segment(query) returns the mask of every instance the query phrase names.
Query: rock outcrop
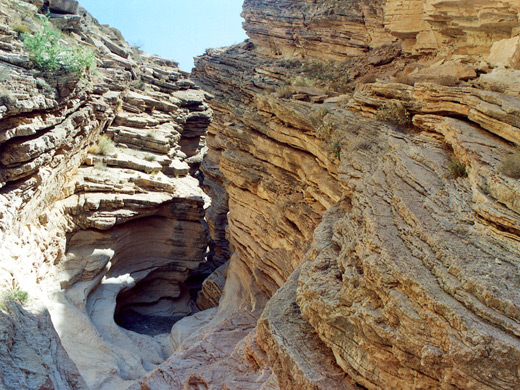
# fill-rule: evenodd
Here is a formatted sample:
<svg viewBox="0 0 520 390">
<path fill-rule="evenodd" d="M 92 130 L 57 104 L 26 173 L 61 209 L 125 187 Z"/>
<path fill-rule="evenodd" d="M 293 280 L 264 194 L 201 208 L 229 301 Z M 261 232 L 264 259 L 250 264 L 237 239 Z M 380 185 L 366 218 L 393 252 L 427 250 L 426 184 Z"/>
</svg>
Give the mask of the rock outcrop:
<svg viewBox="0 0 520 390">
<path fill-rule="evenodd" d="M 94 389 L 379 389 L 517 389 L 520 383 L 519 182 L 520 105 L 518 39 L 520 6 L 516 1 L 474 2 L 334 0 L 303 1 L 245 0 L 243 15 L 249 40 L 229 48 L 211 49 L 197 59 L 192 82 L 173 62 L 135 51 L 115 31 L 101 26 L 73 1 L 29 2 L 10 0 L 10 8 L 0 1 L 0 76 L 5 78 L 0 104 L 0 237 L 5 255 L 0 267 L 0 285 L 24 289 L 48 307 L 60 340 L 73 362 L 56 376 L 52 366 L 62 364 L 42 350 L 41 357 L 48 370 L 34 368 L 37 383 L 75 380 Z M 20 39 L 20 23 L 33 32 L 41 27 L 31 16 L 50 5 L 52 23 L 69 32 L 76 45 L 95 49 L 99 74 L 82 77 L 62 70 L 60 74 L 36 70 Z M 2 315 L 7 328 L 23 328 L 24 321 Z M 4 351 L 0 357 L 14 373 L 18 369 Z"/>
<path fill-rule="evenodd" d="M 171 324 L 199 310 L 189 291 L 189 276 L 205 259 L 209 239 L 203 213 L 209 201 L 192 174 L 197 174 L 202 156 L 202 139 L 213 114 L 205 102 L 206 96 L 173 61 L 145 54 L 127 44 L 117 30 L 102 26 L 74 1 L 53 1 L 47 4 L 14 0 L 0 2 L 1 35 L 0 74 L 2 78 L 0 136 L 1 238 L 4 256 L 1 267 L 1 287 L 13 286 L 29 292 L 30 297 L 47 306 L 62 344 L 90 389 L 124 389 L 166 359 L 173 349 L 168 341 Z M 60 29 L 68 33 L 60 38 L 80 53 L 91 51 L 97 65 L 95 72 L 85 68 L 82 74 L 66 65 L 66 54 L 54 70 L 46 63 L 35 65 L 36 58 L 22 41 L 37 32 L 59 34 Z M 13 323 L 23 329 L 24 325 L 12 316 Z M 43 15 L 49 11 L 48 22 Z"/>
<path fill-rule="evenodd" d="M 210 50 L 197 59 L 193 77 L 211 95 L 215 118 L 207 133 L 208 154 L 203 164 L 207 186 L 219 209 L 207 217 L 214 243 L 219 243 L 226 228 L 231 250 L 226 283 L 217 310 L 174 325 L 179 350 L 168 361 L 133 388 L 165 388 L 402 389 L 516 389 L 519 383 L 518 282 L 518 188 L 517 175 L 518 91 L 510 81 L 516 79 L 516 34 L 520 9 L 515 2 L 499 2 L 484 6 L 447 2 L 293 1 L 245 0 L 243 25 L 251 40 L 229 48 Z M 244 338 L 216 340 L 230 331 L 225 325 L 234 319 L 244 331 Z M 200 350 L 217 347 L 225 354 L 210 353 L 212 364 Z M 186 326 L 199 327 L 194 338 L 184 336 Z M 238 321 L 248 314 L 253 318 L 249 326 Z"/>
<path fill-rule="evenodd" d="M 88 388 L 75 365 L 64 350 L 57 334 L 52 325 L 50 317 L 47 311 L 36 314 L 30 313 L 12 301 L 7 305 L 6 312 L 0 312 L 1 342 L 0 360 L 1 364 L 0 382 L 2 389 L 11 390 L 54 389 L 87 390 Z"/>
</svg>

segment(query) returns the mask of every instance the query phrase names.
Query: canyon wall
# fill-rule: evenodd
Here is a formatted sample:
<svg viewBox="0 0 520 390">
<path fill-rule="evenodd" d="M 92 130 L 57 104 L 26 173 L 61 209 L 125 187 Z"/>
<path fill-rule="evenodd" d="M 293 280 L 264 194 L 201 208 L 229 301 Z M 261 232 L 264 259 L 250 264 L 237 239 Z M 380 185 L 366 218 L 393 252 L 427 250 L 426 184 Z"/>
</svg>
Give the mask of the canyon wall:
<svg viewBox="0 0 520 390">
<path fill-rule="evenodd" d="M 180 318 L 198 311 L 188 278 L 205 260 L 208 243 L 208 228 L 203 216 L 209 202 L 196 177 L 202 156 L 203 138 L 213 113 L 204 101 L 206 96 L 173 61 L 146 54 L 126 43 L 118 31 L 101 25 L 74 1 L 30 2 L 12 0 L 0 2 L 0 76 L 2 80 L 0 103 L 0 196 L 2 259 L 0 267 L 0 287 L 5 301 L 22 299 L 29 311 L 17 310 L 16 305 L 6 306 L 13 315 L 11 323 L 3 319 L 10 345 L 2 354 L 2 362 L 14 367 L 11 373 L 3 370 L 1 382 L 6 389 L 34 389 L 38 383 L 49 388 L 124 389 L 167 358 L 172 350 L 168 335 L 172 324 Z M 41 340 L 34 336 L 35 347 L 49 339 L 57 352 L 43 355 L 41 368 L 27 354 L 23 332 L 31 333 L 38 320 L 41 324 Z M 36 371 L 25 380 L 13 381 L 20 356 L 14 351 L 25 351 L 28 367 Z M 78 53 L 90 53 L 95 63 L 79 70 L 66 63 Z M 36 35 L 41 41 L 31 50 L 28 41 Z M 219 265 L 205 264 L 207 274 Z M 88 62 L 88 55 L 76 61 Z"/>
<path fill-rule="evenodd" d="M 231 253 L 223 292 L 212 283 L 204 293 L 214 301 L 220 297 L 219 306 L 178 322 L 171 333 L 179 347 L 174 355 L 132 389 L 200 388 L 217 389 L 518 389 L 520 348 L 518 268 L 519 184 L 513 167 L 518 165 L 518 118 L 517 57 L 520 2 L 504 1 L 494 3 L 418 1 L 293 1 L 245 0 L 243 15 L 250 40 L 228 48 L 210 49 L 197 59 L 192 78 L 213 97 L 214 120 L 207 132 L 208 153 L 203 164 L 206 185 L 217 207 L 207 216 L 215 246 Z"/>
<path fill-rule="evenodd" d="M 520 2 L 320 0 L 246 0 L 242 11 L 249 40 L 227 48 L 209 49 L 197 59 L 191 80 L 173 61 L 149 55 L 127 44 L 117 30 L 102 26 L 73 0 L 2 0 L 0 4 L 0 236 L 3 256 L 0 266 L 0 287 L 11 295 L 0 312 L 2 384 L 6 389 L 58 388 L 123 389 L 517 389 L 520 382 L 519 178 L 520 42 L 518 38 Z M 93 50 L 97 70 L 39 69 L 23 40 L 45 28 L 45 13 L 70 47 Z"/>
</svg>

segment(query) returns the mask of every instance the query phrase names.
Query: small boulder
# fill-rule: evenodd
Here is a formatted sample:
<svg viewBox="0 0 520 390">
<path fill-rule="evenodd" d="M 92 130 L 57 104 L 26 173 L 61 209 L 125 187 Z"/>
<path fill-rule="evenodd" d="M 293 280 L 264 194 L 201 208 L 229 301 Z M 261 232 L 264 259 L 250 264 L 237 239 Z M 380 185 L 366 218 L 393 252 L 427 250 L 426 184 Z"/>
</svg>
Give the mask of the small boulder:
<svg viewBox="0 0 520 390">
<path fill-rule="evenodd" d="M 51 11 L 59 13 L 70 14 L 78 14 L 79 8 L 79 2 L 75 0 L 50 0 L 50 2 L 49 6 Z"/>
<path fill-rule="evenodd" d="M 510 67 L 514 69 L 520 69 L 520 35 L 512 38 L 508 39 L 501 40 L 494 43 L 491 48 L 490 53 L 487 59 L 491 66 L 497 67 L 501 66 Z"/>
</svg>

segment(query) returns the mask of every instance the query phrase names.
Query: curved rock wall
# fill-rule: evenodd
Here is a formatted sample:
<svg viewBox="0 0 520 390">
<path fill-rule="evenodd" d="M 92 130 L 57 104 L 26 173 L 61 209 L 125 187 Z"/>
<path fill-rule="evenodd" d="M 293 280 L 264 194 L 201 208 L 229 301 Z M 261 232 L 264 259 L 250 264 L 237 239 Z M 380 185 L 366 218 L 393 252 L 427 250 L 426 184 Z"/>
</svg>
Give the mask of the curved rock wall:
<svg viewBox="0 0 520 390">
<path fill-rule="evenodd" d="M 208 135 L 207 176 L 223 210 L 229 210 L 227 228 L 231 252 L 226 284 L 218 307 L 173 326 L 179 349 L 162 367 L 145 378 L 137 388 L 183 388 L 384 389 L 515 389 L 520 381 L 517 370 L 520 349 L 518 327 L 518 181 L 507 167 L 516 158 L 518 91 L 509 80 L 516 80 L 514 45 L 520 7 L 515 1 L 489 5 L 446 2 L 356 2 L 246 0 L 244 6 L 245 28 L 251 40 L 229 48 L 212 50 L 197 59 L 193 78 L 213 95 L 215 118 Z M 210 224 L 226 228 L 216 217 Z M 199 330 L 192 337 L 186 334 L 188 328 Z M 229 321 L 237 323 L 231 333 Z M 228 337 L 218 342 L 219 333 Z"/>
<path fill-rule="evenodd" d="M 63 345 L 91 390 L 126 388 L 168 357 L 172 348 L 168 340 L 171 325 L 180 318 L 199 311 L 185 281 L 205 259 L 208 242 L 208 231 L 203 212 L 210 202 L 191 173 L 197 173 L 202 157 L 203 137 L 212 117 L 203 92 L 172 61 L 143 53 L 127 44 L 117 30 L 102 26 L 74 1 L 51 2 L 49 23 L 66 32 L 67 44 L 93 50 L 97 64 L 96 71 L 81 75 L 65 70 L 53 71 L 37 69 L 23 43 L 23 36 L 43 29 L 40 20 L 46 12 L 48 4 L 15 0 L 0 1 L 0 77 L 2 81 L 0 107 L 0 183 L 1 243 L 5 258 L 0 267 L 0 286 L 2 291 L 17 288 L 27 291 L 34 305 L 46 304 Z"/>
<path fill-rule="evenodd" d="M 43 76 L 33 68 L 14 29 L 15 19 L 33 14 L 41 4 L 12 0 L 9 7 L 2 3 L 0 68 L 9 76 L 1 102 L 0 145 L 2 221 L 1 241 L 6 254 L 0 269 L 2 285 L 19 286 L 44 296 L 62 343 L 90 387 L 98 389 L 285 389 L 516 389 L 520 380 L 518 233 L 520 164 L 517 150 L 519 126 L 518 17 L 520 6 L 516 1 L 473 3 L 422 1 L 293 1 L 245 0 L 243 16 L 250 40 L 228 48 L 211 50 L 197 59 L 193 78 L 206 92 L 199 90 L 173 62 L 136 52 L 115 31 L 98 26 L 84 10 L 69 18 L 53 17 L 96 50 L 100 72 L 92 86 L 77 77 Z M 122 327 L 143 316 L 166 325 L 191 312 L 172 327 L 171 335 L 129 331 Z M 187 286 L 189 272 L 197 268 L 196 275 L 218 268 L 202 287 L 196 306 Z M 99 153 L 100 132 L 114 141 L 110 151 Z M 207 98 L 215 116 L 208 129 L 206 158 L 202 162 L 204 133 L 212 118 Z M 209 201 L 192 174 L 204 179 L 203 187 L 212 199 L 204 220 Z M 209 241 L 208 262 L 201 267 Z"/>
</svg>

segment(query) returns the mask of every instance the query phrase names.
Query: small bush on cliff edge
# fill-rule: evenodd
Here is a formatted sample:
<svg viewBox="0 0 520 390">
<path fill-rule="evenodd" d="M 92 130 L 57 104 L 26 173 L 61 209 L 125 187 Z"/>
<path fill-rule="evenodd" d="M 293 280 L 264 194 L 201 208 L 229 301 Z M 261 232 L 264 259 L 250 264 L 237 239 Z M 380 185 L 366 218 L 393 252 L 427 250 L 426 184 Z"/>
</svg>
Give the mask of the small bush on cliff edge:
<svg viewBox="0 0 520 390">
<path fill-rule="evenodd" d="M 115 151 L 115 145 L 114 141 L 107 135 L 105 134 L 101 136 L 100 136 L 97 143 L 96 144 L 91 146 L 89 150 L 89 152 L 93 153 L 94 154 L 107 156 L 113 154 Z"/>
<path fill-rule="evenodd" d="M 26 291 L 22 290 L 18 287 L 15 287 L 3 293 L 0 299 L 0 309 L 4 309 L 9 302 L 17 302 L 24 306 L 29 300 L 29 296 Z"/>
<path fill-rule="evenodd" d="M 450 172 L 450 177 L 455 178 L 463 177 L 467 177 L 467 171 L 466 164 L 454 158 L 448 162 L 448 168 Z"/>
<path fill-rule="evenodd" d="M 32 59 L 37 67 L 45 71 L 52 71 L 62 69 L 75 72 L 81 75 L 94 69 L 96 62 L 94 53 L 91 49 L 79 47 L 71 42 L 66 42 L 63 33 L 54 27 L 48 19 L 42 20 L 42 30 L 33 34 L 23 33 L 24 45 L 30 53 Z"/>
<path fill-rule="evenodd" d="M 388 102 L 379 107 L 376 113 L 376 116 L 378 120 L 405 127 L 408 127 L 412 125 L 410 114 L 401 102 Z"/>
</svg>

